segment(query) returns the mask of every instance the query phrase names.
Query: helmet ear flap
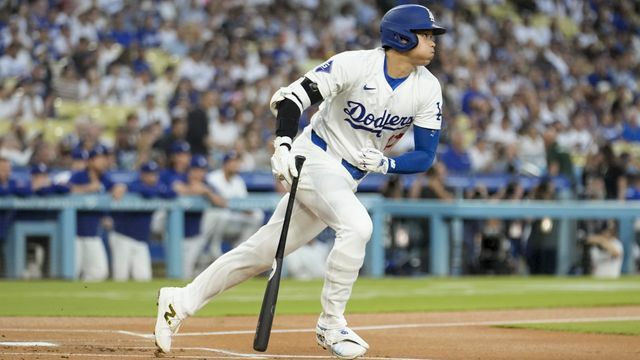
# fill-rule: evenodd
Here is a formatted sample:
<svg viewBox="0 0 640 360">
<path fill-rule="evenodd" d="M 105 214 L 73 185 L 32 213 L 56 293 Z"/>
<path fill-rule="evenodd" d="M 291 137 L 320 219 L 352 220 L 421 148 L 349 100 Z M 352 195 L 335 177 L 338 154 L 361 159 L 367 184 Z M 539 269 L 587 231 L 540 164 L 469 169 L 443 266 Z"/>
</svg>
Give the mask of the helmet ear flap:
<svg viewBox="0 0 640 360">
<path fill-rule="evenodd" d="M 394 37 L 397 42 L 401 44 L 406 45 L 409 43 L 410 43 L 410 39 L 405 36 L 399 33 L 394 33 Z"/>
<path fill-rule="evenodd" d="M 392 30 L 392 41 L 390 41 L 390 47 L 396 50 L 404 52 L 404 51 L 408 51 L 412 49 L 417 45 L 418 41 L 417 36 L 413 33 L 409 31 L 404 31 Z"/>
</svg>

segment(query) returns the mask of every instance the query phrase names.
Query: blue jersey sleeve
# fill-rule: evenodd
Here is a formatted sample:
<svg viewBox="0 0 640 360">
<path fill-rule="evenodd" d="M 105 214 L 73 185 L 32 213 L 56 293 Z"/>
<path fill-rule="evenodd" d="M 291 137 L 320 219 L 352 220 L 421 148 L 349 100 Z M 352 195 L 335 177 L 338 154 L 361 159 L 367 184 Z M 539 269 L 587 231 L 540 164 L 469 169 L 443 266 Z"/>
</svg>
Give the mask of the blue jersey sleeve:
<svg viewBox="0 0 640 360">
<path fill-rule="evenodd" d="M 89 183 L 89 179 L 87 174 L 86 171 L 80 171 L 78 172 L 74 172 L 71 176 L 69 180 L 69 184 L 74 185 L 81 185 Z"/>
<path fill-rule="evenodd" d="M 111 178 L 108 174 L 104 174 L 101 178 L 101 183 L 102 183 L 105 190 L 106 191 L 111 191 L 115 184 Z"/>
<path fill-rule="evenodd" d="M 417 126 L 414 125 L 414 136 L 415 150 L 411 151 L 389 160 L 389 164 L 388 173 L 405 174 L 417 173 L 425 171 L 429 168 L 435 159 L 436 151 L 439 142 L 440 130 L 430 129 Z"/>
</svg>

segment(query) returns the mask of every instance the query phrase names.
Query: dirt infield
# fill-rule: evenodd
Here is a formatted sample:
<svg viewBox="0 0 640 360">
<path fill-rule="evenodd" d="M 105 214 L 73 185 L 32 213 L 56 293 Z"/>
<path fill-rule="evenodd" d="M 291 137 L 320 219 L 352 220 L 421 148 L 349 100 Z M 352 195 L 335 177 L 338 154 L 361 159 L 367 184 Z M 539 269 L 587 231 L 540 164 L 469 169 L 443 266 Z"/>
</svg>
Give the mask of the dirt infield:
<svg viewBox="0 0 640 360">
<path fill-rule="evenodd" d="M 640 307 L 614 307 L 616 308 L 555 309 L 466 312 L 415 313 L 358 315 L 349 315 L 350 325 L 371 344 L 371 348 L 364 359 L 397 360 L 432 359 L 640 359 L 640 339 L 634 336 L 601 335 L 497 328 L 492 325 L 509 323 L 591 321 L 625 319 L 640 319 Z M 18 318 L 0 318 L 0 359 L 155 359 L 151 333 L 155 318 Z M 268 352 L 262 353 L 254 352 L 251 347 L 257 317 L 194 318 L 187 320 L 174 341 L 174 351 L 162 358 L 189 359 L 329 359 L 328 353 L 315 344 L 313 329 L 316 316 L 276 316 Z M 38 347 L 26 342 L 41 342 Z"/>
</svg>

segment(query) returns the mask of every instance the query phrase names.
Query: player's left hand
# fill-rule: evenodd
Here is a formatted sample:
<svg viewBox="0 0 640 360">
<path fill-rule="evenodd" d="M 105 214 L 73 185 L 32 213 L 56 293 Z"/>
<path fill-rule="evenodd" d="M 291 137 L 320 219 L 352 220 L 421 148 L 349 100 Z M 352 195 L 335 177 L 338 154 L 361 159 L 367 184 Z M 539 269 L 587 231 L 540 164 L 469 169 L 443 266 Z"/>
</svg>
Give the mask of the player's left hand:
<svg viewBox="0 0 640 360">
<path fill-rule="evenodd" d="M 376 172 L 386 174 L 388 170 L 389 164 L 389 160 L 382 152 L 377 149 L 373 148 L 362 148 L 358 154 L 359 158 L 358 164 L 361 169 L 367 171 L 372 172 Z"/>
</svg>

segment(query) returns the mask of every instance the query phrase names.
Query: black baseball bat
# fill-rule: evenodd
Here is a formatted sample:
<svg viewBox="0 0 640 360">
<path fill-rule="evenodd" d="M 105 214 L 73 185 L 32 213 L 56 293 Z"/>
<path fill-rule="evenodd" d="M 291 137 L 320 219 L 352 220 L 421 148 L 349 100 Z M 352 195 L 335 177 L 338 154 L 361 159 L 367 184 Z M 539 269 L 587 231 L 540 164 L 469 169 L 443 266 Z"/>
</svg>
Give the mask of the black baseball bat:
<svg viewBox="0 0 640 360">
<path fill-rule="evenodd" d="M 281 272 L 287 235 L 291 216 L 299 179 L 303 163 L 306 160 L 304 156 L 299 155 L 295 157 L 295 165 L 298 172 L 298 177 L 293 178 L 292 184 L 286 209 L 281 234 L 275 256 L 274 265 L 270 274 L 265 292 L 257 325 L 253 345 L 253 349 L 257 351 L 263 352 L 267 349 L 274 317 L 281 277 Z"/>
</svg>

